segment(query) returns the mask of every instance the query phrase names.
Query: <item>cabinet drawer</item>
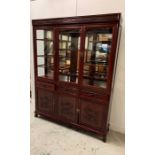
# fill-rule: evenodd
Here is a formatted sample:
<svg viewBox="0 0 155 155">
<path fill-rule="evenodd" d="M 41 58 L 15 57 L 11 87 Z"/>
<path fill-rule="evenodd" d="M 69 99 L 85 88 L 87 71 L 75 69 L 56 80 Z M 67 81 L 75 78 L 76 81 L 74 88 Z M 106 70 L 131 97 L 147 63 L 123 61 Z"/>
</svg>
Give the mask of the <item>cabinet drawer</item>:
<svg viewBox="0 0 155 155">
<path fill-rule="evenodd" d="M 73 94 L 74 95 L 78 94 L 78 89 L 76 88 L 68 87 L 64 87 L 66 88 L 59 87 L 59 90 L 60 92 L 64 92 L 68 94 Z"/>
<path fill-rule="evenodd" d="M 55 85 L 53 84 L 49 84 L 41 82 L 38 82 L 36 83 L 38 88 L 42 88 L 48 90 L 54 91 L 55 89 Z"/>
<path fill-rule="evenodd" d="M 91 97 L 81 95 L 80 98 L 80 99 L 84 100 L 88 102 L 97 103 L 101 104 L 108 105 L 109 101 L 105 98 L 101 98 Z"/>
<path fill-rule="evenodd" d="M 80 91 L 80 95 L 81 97 L 90 98 L 94 100 L 104 101 L 102 100 L 107 101 L 108 101 L 109 97 L 106 95 L 99 94 L 94 92 L 82 91 Z"/>
</svg>

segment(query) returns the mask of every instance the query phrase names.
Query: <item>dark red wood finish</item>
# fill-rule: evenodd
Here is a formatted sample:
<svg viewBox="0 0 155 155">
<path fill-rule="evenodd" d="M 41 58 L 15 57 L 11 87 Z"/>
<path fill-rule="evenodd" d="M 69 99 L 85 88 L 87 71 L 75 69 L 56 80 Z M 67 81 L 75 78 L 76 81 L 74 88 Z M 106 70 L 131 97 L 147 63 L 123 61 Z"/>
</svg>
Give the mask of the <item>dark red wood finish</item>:
<svg viewBox="0 0 155 155">
<path fill-rule="evenodd" d="M 35 109 L 35 116 L 39 115 L 43 117 L 59 123 L 69 125 L 81 129 L 94 132 L 99 135 L 103 136 L 103 139 L 105 142 L 108 129 L 107 115 L 108 116 L 110 98 L 111 94 L 111 88 L 116 58 L 116 52 L 120 20 L 120 13 L 113 14 L 97 15 L 89 16 L 85 16 L 62 18 L 32 20 L 33 28 L 33 34 L 34 56 L 35 78 L 35 100 L 36 104 Z M 85 85 L 84 86 L 82 82 L 83 78 L 84 61 L 85 43 L 86 30 L 99 29 L 102 28 L 112 28 L 112 45 L 110 55 L 108 61 L 109 67 L 108 72 L 107 87 L 103 88 Z M 80 32 L 80 49 L 79 70 L 78 83 L 67 82 L 59 81 L 59 32 L 67 29 L 72 30 L 77 28 Z M 42 78 L 37 76 L 37 58 L 36 35 L 36 30 L 40 29 L 47 30 L 52 30 L 53 32 L 54 63 L 54 79 L 46 78 Z"/>
</svg>

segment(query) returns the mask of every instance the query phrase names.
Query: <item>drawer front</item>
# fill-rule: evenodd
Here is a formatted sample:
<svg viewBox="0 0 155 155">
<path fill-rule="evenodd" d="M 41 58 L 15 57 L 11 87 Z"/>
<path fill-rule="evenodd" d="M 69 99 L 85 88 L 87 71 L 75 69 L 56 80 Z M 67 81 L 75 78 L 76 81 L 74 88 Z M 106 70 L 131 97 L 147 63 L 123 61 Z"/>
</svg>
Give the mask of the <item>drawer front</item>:
<svg viewBox="0 0 155 155">
<path fill-rule="evenodd" d="M 61 92 L 64 93 L 62 92 L 73 95 L 78 95 L 78 89 L 74 87 L 60 87 L 58 88 L 59 92 Z"/>
<path fill-rule="evenodd" d="M 108 95 L 104 95 L 97 93 L 93 92 L 83 91 L 81 89 L 80 93 L 80 97 L 88 99 L 92 99 L 94 101 L 95 100 L 99 102 L 103 102 L 103 100 L 105 104 L 106 103 L 109 101 L 109 96 Z"/>
<path fill-rule="evenodd" d="M 47 90 L 54 91 L 55 89 L 55 85 L 54 84 L 50 84 L 41 82 L 37 82 L 36 84 L 38 88 L 42 88 Z"/>
</svg>

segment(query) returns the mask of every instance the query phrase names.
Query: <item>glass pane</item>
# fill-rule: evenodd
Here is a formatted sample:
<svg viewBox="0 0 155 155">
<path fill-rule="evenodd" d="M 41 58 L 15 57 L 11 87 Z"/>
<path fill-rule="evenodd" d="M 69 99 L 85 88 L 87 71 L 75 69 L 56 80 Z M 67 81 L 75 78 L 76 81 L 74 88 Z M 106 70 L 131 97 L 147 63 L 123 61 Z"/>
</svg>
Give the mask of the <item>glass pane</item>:
<svg viewBox="0 0 155 155">
<path fill-rule="evenodd" d="M 37 40 L 37 55 L 44 55 L 44 48 L 45 44 L 44 41 Z"/>
<path fill-rule="evenodd" d="M 66 31 L 62 31 L 59 36 L 59 80 L 62 81 L 78 83 L 78 64 L 79 58 L 80 40 L 80 34 L 79 30 L 64 30 Z"/>
<path fill-rule="evenodd" d="M 37 30 L 36 33 L 36 39 L 47 39 L 52 40 L 53 38 L 53 32 L 48 30 Z"/>
<path fill-rule="evenodd" d="M 38 30 L 37 31 L 37 37 L 36 41 L 37 45 L 37 57 L 38 73 L 38 77 L 44 77 L 53 78 L 54 74 L 54 60 L 53 45 L 53 41 L 49 39 L 52 39 L 53 38 L 53 34 L 52 31 Z"/>
<path fill-rule="evenodd" d="M 106 28 L 108 29 L 101 29 L 91 30 L 87 31 L 85 40 L 85 44 L 84 63 L 83 80 L 83 84 L 86 85 L 90 85 L 99 87 L 106 88 L 107 79 L 108 69 L 108 59 L 111 48 L 112 33 L 112 29 Z"/>
</svg>

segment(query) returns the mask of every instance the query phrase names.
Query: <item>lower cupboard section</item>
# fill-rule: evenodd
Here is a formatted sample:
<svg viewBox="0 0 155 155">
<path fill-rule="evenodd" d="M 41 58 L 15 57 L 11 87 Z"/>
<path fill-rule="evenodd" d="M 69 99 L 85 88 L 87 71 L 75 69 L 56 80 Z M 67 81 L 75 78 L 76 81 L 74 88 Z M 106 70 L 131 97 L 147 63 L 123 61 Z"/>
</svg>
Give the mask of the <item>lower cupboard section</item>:
<svg viewBox="0 0 155 155">
<path fill-rule="evenodd" d="M 36 113 L 40 115 L 47 116 L 53 120 L 57 121 L 61 120 L 63 122 L 67 124 L 72 124 L 78 127 L 79 128 L 88 130 L 93 131 L 97 133 L 101 133 L 105 134 L 107 129 L 107 120 L 108 104 L 92 100 L 90 97 L 89 101 L 87 97 L 87 99 L 65 93 L 48 90 L 41 88 L 37 88 L 37 102 Z"/>
</svg>

